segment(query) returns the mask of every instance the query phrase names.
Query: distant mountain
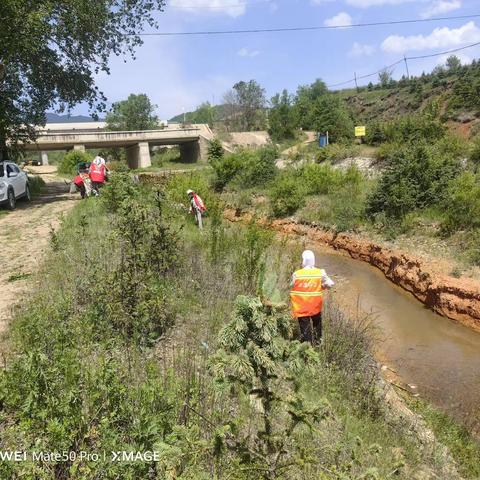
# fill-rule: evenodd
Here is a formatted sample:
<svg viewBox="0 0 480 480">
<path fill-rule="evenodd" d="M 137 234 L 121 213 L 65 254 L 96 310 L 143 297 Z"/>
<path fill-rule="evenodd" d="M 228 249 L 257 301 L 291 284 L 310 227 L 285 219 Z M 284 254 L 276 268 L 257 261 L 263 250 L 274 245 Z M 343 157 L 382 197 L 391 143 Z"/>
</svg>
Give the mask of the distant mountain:
<svg viewBox="0 0 480 480">
<path fill-rule="evenodd" d="M 72 123 L 91 122 L 96 121 L 89 116 L 79 115 L 73 115 L 75 116 L 67 115 L 59 115 L 55 113 L 47 112 L 46 116 L 47 120 L 47 123 Z M 99 121 L 103 121 L 103 119 L 99 119 Z"/>
</svg>

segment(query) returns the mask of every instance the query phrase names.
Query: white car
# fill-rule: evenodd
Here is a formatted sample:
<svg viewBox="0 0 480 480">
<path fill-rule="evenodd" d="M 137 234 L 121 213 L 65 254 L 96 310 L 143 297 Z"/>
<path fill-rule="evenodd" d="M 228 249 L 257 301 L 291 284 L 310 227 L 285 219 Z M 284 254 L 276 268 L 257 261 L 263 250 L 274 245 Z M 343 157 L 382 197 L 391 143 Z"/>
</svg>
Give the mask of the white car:
<svg viewBox="0 0 480 480">
<path fill-rule="evenodd" d="M 31 196 L 30 189 L 28 183 L 28 177 L 26 173 L 19 169 L 15 163 L 7 161 L 2 161 L 0 164 L 0 204 L 6 205 L 8 209 L 13 210 L 15 209 L 17 199 L 23 198 L 30 202 Z"/>
</svg>

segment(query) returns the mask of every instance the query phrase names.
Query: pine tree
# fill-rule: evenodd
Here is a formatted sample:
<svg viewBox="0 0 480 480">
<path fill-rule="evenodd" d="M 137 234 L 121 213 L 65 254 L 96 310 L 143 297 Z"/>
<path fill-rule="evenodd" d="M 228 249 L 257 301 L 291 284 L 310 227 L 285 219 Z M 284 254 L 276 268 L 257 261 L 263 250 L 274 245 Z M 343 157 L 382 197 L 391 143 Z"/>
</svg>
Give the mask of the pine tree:
<svg viewBox="0 0 480 480">
<path fill-rule="evenodd" d="M 259 477 L 267 479 L 278 478 L 279 472 L 284 472 L 299 459 L 300 447 L 293 437 L 297 428 L 302 425 L 311 427 L 327 415 L 329 409 L 325 401 L 311 405 L 303 398 L 301 378 L 304 373 L 318 364 L 318 353 L 308 344 L 289 340 L 291 333 L 291 325 L 289 316 L 276 311 L 274 307 L 263 305 L 259 299 L 254 297 L 238 296 L 232 320 L 219 334 L 220 347 L 211 360 L 212 370 L 219 386 L 230 388 L 230 392 L 237 402 L 246 397 L 255 403 L 259 401 L 261 405 L 250 414 L 255 415 L 254 428 L 241 429 L 235 419 L 221 429 L 216 437 L 217 449 L 219 443 L 233 451 L 240 457 L 240 462 L 259 472 Z"/>
</svg>

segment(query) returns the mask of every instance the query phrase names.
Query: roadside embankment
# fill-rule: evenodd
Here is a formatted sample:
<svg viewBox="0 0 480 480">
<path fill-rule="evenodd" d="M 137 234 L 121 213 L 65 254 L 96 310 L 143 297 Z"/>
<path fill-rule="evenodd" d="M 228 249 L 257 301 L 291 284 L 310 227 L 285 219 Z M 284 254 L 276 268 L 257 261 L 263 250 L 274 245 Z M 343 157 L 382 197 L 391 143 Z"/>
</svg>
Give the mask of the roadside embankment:
<svg viewBox="0 0 480 480">
<path fill-rule="evenodd" d="M 457 321 L 475 330 L 480 332 L 480 288 L 477 282 L 467 279 L 458 279 L 435 271 L 424 262 L 404 253 L 347 233 L 337 233 L 323 229 L 313 224 L 303 223 L 289 219 L 271 221 L 263 218 L 258 220 L 259 223 L 282 233 L 300 235 L 346 253 L 355 259 L 361 260 L 381 270 L 387 278 L 400 287 L 414 295 L 420 301 L 437 313 Z M 233 209 L 227 209 L 224 214 L 226 219 L 230 221 L 249 221 L 253 218 L 250 213 L 240 212 Z"/>
</svg>

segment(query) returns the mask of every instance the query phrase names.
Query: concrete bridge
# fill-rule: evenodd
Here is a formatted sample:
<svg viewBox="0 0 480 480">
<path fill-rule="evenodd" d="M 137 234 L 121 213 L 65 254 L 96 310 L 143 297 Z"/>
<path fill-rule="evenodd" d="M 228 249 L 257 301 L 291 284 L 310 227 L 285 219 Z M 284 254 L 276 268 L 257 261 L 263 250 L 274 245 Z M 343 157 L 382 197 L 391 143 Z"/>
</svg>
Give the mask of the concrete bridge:
<svg viewBox="0 0 480 480">
<path fill-rule="evenodd" d="M 119 147 L 125 148 L 127 160 L 130 168 L 144 168 L 151 165 L 150 148 L 154 146 L 173 145 L 179 145 L 182 160 L 186 162 L 195 162 L 206 158 L 207 141 L 214 137 L 208 125 L 198 125 L 182 128 L 177 124 L 158 130 L 136 131 L 105 131 L 105 124 L 101 122 L 87 122 L 72 124 L 48 124 L 43 128 L 39 129 L 37 138 L 34 143 L 27 143 L 22 146 L 27 151 L 38 151 L 42 157 L 42 163 L 48 163 L 48 151 L 76 149 L 83 151 L 92 148 L 102 149 L 106 148 Z"/>
</svg>

